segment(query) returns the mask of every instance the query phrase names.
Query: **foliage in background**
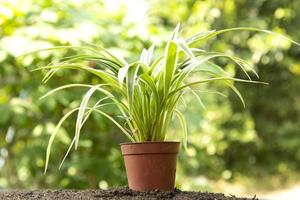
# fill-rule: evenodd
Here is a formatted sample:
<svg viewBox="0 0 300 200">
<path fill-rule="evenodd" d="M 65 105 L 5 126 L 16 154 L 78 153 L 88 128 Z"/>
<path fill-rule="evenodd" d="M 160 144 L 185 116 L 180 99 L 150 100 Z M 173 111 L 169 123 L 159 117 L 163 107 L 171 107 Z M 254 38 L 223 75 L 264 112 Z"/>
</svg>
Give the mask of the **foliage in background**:
<svg viewBox="0 0 300 200">
<path fill-rule="evenodd" d="M 300 28 L 299 13 L 296 8 L 300 6 L 300 1 L 246 1 L 242 0 L 178 1 L 128 1 L 121 6 L 117 6 L 107 1 L 62 1 L 13 0 L 0 2 L 0 113 L 0 188 L 37 188 L 50 187 L 75 188 L 98 187 L 102 188 L 126 184 L 126 179 L 119 150 L 118 143 L 126 140 L 115 126 L 103 117 L 96 115 L 91 115 L 91 121 L 84 127 L 79 149 L 75 154 L 71 152 L 60 172 L 56 166 L 61 160 L 66 150 L 65 145 L 70 143 L 74 130 L 73 125 L 75 117 L 68 120 L 58 134 L 58 140 L 54 144 L 53 152 L 56 156 L 51 161 L 48 174 L 43 176 L 45 149 L 48 139 L 60 117 L 71 109 L 77 107 L 84 91 L 75 89 L 72 93 L 64 91 L 45 100 L 38 100 L 44 93 L 59 85 L 74 82 L 97 83 L 96 77 L 72 71 L 59 72 L 47 85 L 41 85 L 42 76 L 38 73 L 30 73 L 29 70 L 72 54 L 73 51 L 43 52 L 17 61 L 16 57 L 25 51 L 60 45 L 82 45 L 84 41 L 110 47 L 113 52 L 120 53 L 130 61 L 138 58 L 140 49 L 149 47 L 151 43 L 156 43 L 159 50 L 162 44 L 158 41 L 166 40 L 173 27 L 179 22 L 187 22 L 184 35 L 191 35 L 202 30 L 220 29 L 225 27 L 249 26 L 262 28 L 289 35 L 296 40 L 300 40 Z M 182 108 L 189 123 L 189 147 L 186 155 L 180 154 L 177 185 L 186 189 L 195 189 L 213 187 L 212 180 L 234 180 L 241 176 L 256 178 L 275 174 L 286 178 L 290 172 L 299 170 L 300 156 L 299 144 L 300 110 L 300 75 L 299 48 L 294 47 L 289 43 L 264 34 L 243 32 L 242 34 L 225 34 L 216 38 L 217 43 L 212 42 L 204 45 L 214 50 L 239 55 L 255 65 L 262 80 L 270 83 L 269 87 L 258 87 L 238 86 L 247 100 L 245 110 L 233 93 L 217 84 L 213 86 L 229 96 L 228 100 L 213 94 L 206 94 L 201 97 L 207 110 L 200 108 L 193 95 L 187 97 L 186 106 Z M 232 76 L 243 77 L 241 70 L 236 70 L 232 64 L 221 59 L 217 62 L 227 70 Z M 176 124 L 172 124 L 171 134 L 179 128 Z M 116 110 L 112 109 L 110 114 L 116 114 Z"/>
</svg>

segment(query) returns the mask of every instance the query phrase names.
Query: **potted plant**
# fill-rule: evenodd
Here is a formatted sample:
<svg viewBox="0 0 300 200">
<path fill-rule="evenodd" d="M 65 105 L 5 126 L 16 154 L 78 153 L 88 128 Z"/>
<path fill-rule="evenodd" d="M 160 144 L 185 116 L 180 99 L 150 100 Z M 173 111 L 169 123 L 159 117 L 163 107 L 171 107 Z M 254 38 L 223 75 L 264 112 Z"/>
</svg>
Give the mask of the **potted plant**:
<svg viewBox="0 0 300 200">
<path fill-rule="evenodd" d="M 101 84 L 92 85 L 80 83 L 64 85 L 50 91 L 41 98 L 45 98 L 58 91 L 74 87 L 88 88 L 81 101 L 80 106 L 70 111 L 60 120 L 50 138 L 47 149 L 45 172 L 48 166 L 52 144 L 61 125 L 72 114 L 77 113 L 76 128 L 74 137 L 61 165 L 74 145 L 77 150 L 82 127 L 92 113 L 97 113 L 111 120 L 126 135 L 130 143 L 121 143 L 121 150 L 124 157 L 129 186 L 131 189 L 141 191 L 157 189 L 168 190 L 174 190 L 176 166 L 176 159 L 180 144 L 180 141 L 165 141 L 168 127 L 174 115 L 182 125 L 182 136 L 180 140 L 185 148 L 187 144 L 187 131 L 186 122 L 182 113 L 176 108 L 186 91 L 190 91 L 201 103 L 201 99 L 197 92 L 197 86 L 211 82 L 220 82 L 234 91 L 244 105 L 244 101 L 240 93 L 234 85 L 235 82 L 254 83 L 266 84 L 267 83 L 252 80 L 248 72 L 254 73 L 259 78 L 257 74 L 248 62 L 235 56 L 217 52 L 212 52 L 199 48 L 200 45 L 213 37 L 226 32 L 244 30 L 265 32 L 287 40 L 297 45 L 298 43 L 288 38 L 269 31 L 252 28 L 235 28 L 202 32 L 187 39 L 179 38 L 179 26 L 177 26 L 165 47 L 164 54 L 153 57 L 154 45 L 147 50 L 143 50 L 139 60 L 129 63 L 120 57 L 101 47 L 90 45 L 86 47 L 62 46 L 30 52 L 34 53 L 47 50 L 71 49 L 85 51 L 85 53 L 63 58 L 57 63 L 35 69 L 36 70 L 46 70 L 43 82 L 47 82 L 58 70 L 67 69 L 74 69 L 93 74 L 102 80 Z M 211 61 L 218 57 L 226 58 L 235 63 L 244 72 L 248 79 L 240 79 L 229 76 L 222 67 Z M 117 118 L 106 113 L 103 108 L 113 104 L 120 112 L 123 123 Z M 98 91 L 105 96 L 92 105 L 90 100 Z M 205 75 L 200 79 L 190 81 L 189 77 L 197 73 Z M 94 62 L 93 67 L 87 64 Z"/>
</svg>

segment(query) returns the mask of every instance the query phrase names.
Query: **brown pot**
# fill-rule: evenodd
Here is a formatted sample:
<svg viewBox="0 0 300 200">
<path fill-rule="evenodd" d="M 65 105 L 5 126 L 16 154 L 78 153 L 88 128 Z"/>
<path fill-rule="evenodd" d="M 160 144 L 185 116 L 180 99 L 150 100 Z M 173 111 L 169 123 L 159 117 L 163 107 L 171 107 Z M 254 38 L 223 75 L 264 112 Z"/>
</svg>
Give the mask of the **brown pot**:
<svg viewBox="0 0 300 200">
<path fill-rule="evenodd" d="M 146 191 L 158 189 L 168 191 L 174 190 L 175 183 L 176 167 L 177 156 L 179 149 L 180 142 L 145 142 L 143 143 L 125 143 L 121 144 L 121 150 L 124 157 L 126 171 L 128 180 L 129 188 L 133 190 L 140 191 Z"/>
</svg>

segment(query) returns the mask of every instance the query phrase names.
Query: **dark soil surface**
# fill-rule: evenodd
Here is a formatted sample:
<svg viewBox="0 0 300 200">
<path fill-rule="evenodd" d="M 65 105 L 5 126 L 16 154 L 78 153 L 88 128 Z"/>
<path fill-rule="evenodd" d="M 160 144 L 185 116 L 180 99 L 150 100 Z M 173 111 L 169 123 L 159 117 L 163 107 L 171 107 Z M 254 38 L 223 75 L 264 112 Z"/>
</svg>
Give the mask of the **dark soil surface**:
<svg viewBox="0 0 300 200">
<path fill-rule="evenodd" d="M 119 199 L 123 200 L 140 199 L 150 199 L 154 200 L 159 199 L 170 199 L 187 200 L 191 199 L 204 200 L 258 200 L 255 196 L 252 198 L 239 198 L 232 195 L 226 196 L 220 193 L 195 192 L 191 192 L 181 191 L 177 189 L 173 192 L 165 192 L 157 190 L 148 192 L 139 192 L 133 191 L 125 187 L 106 190 L 46 190 L 40 190 L 28 191 L 16 190 L 10 191 L 0 192 L 0 200 L 28 200 L 26 199 L 34 200 L 53 200 L 51 199 L 59 200 L 76 200 L 89 199 L 93 200 L 108 199 L 113 199 L 117 200 Z"/>
</svg>

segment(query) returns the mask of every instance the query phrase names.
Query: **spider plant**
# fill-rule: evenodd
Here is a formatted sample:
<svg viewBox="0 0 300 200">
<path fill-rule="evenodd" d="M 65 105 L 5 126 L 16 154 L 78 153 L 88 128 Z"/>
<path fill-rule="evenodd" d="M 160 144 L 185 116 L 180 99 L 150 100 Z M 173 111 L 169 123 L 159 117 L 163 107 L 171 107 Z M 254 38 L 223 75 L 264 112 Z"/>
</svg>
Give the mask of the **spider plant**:
<svg viewBox="0 0 300 200">
<path fill-rule="evenodd" d="M 82 87 L 87 89 L 81 101 L 79 107 L 73 109 L 63 116 L 57 125 L 49 140 L 46 156 L 45 172 L 46 172 L 50 156 L 51 147 L 60 127 L 67 118 L 73 114 L 77 114 L 75 135 L 63 160 L 60 167 L 73 146 L 77 149 L 82 127 L 92 113 L 97 113 L 111 120 L 128 138 L 132 142 L 157 141 L 164 141 L 166 137 L 168 127 L 174 115 L 178 119 L 182 127 L 182 141 L 185 147 L 187 143 L 187 127 L 185 119 L 182 113 L 177 108 L 179 102 L 184 99 L 184 94 L 189 91 L 199 100 L 200 105 L 203 105 L 200 97 L 196 89 L 199 85 L 211 82 L 220 82 L 232 89 L 241 101 L 244 106 L 245 104 L 242 96 L 234 84 L 235 82 L 268 84 L 267 83 L 251 80 L 250 71 L 259 79 L 258 75 L 254 70 L 250 63 L 238 57 L 220 52 L 214 52 L 199 48 L 205 42 L 220 34 L 232 31 L 257 31 L 267 33 L 289 41 L 297 45 L 300 44 L 288 38 L 270 31 L 253 28 L 233 28 L 216 31 L 216 30 L 202 32 L 186 39 L 179 37 L 180 30 L 178 25 L 172 34 L 170 39 L 165 46 L 164 54 L 153 58 L 154 45 L 147 49 L 143 49 L 139 60 L 129 63 L 123 59 L 102 47 L 91 45 L 85 47 L 71 46 L 62 46 L 34 51 L 29 53 L 35 53 L 48 50 L 63 50 L 68 49 L 84 51 L 85 53 L 75 55 L 63 58 L 57 63 L 51 63 L 46 66 L 35 69 L 36 70 L 47 70 L 42 82 L 47 82 L 58 70 L 67 69 L 81 70 L 87 73 L 90 73 L 98 77 L 103 82 L 95 85 L 77 83 L 64 85 L 50 91 L 41 98 L 46 98 L 50 95 L 61 90 L 76 87 Z M 221 57 L 233 62 L 244 72 L 248 79 L 242 79 L 229 76 L 222 67 L 213 62 L 213 59 Z M 122 116 L 123 123 L 116 117 L 108 114 L 103 108 L 112 105 L 116 107 Z M 195 73 L 206 74 L 205 78 L 192 81 L 188 78 Z M 96 93 L 102 93 L 105 97 L 98 99 L 97 103 L 91 104 L 90 100 Z M 91 61 L 96 62 L 96 68 L 90 67 L 86 64 Z"/>
</svg>

